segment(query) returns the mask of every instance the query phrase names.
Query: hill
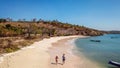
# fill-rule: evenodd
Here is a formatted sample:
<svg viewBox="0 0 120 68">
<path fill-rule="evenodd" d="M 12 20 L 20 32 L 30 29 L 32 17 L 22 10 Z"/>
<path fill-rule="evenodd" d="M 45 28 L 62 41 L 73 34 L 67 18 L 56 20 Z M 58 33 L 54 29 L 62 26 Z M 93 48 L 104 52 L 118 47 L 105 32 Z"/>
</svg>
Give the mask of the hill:
<svg viewBox="0 0 120 68">
<path fill-rule="evenodd" d="M 69 24 L 67 23 L 63 23 L 56 20 L 50 21 L 46 21 L 42 20 L 38 21 L 32 20 L 34 21 L 11 21 L 11 19 L 9 20 L 4 19 L 0 19 L 0 55 L 1 53 L 12 52 L 18 50 L 23 47 L 27 46 L 31 44 L 37 40 L 42 40 L 43 38 L 47 38 L 55 36 L 62 36 L 77 35 L 93 36 L 97 36 L 105 34 L 104 33 L 104 32 L 97 30 L 89 28 L 82 26 Z"/>
<path fill-rule="evenodd" d="M 18 21 L 14 22 L 16 21 L 9 22 L 5 21 L 0 23 L 0 30 L 1 28 L 0 32 L 0 36 L 2 37 L 13 36 L 23 36 L 27 34 L 28 34 L 29 37 L 31 34 L 36 34 L 34 35 L 40 34 L 42 36 L 61 36 L 76 35 L 81 35 L 90 36 L 94 36 L 103 35 L 103 32 L 102 32 L 98 30 L 93 29 L 82 26 L 69 24 L 67 23 L 63 23 L 55 20 L 51 21 L 45 21 L 41 20 L 43 21 Z"/>
<path fill-rule="evenodd" d="M 112 34 L 120 34 L 120 31 L 107 31 L 107 33 Z"/>
</svg>

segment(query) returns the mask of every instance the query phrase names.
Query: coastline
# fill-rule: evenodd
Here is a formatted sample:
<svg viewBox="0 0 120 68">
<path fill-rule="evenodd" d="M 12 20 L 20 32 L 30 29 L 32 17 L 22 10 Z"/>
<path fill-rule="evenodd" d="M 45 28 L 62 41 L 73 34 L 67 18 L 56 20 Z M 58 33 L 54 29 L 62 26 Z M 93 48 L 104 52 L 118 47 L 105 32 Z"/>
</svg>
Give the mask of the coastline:
<svg viewBox="0 0 120 68">
<path fill-rule="evenodd" d="M 80 66 L 77 68 L 103 68 L 103 66 L 102 66 L 96 62 L 88 58 L 84 55 L 85 54 L 79 51 L 78 50 L 76 45 L 75 42 L 77 39 L 75 39 L 71 42 L 74 42 L 73 46 L 74 46 L 72 51 L 73 53 L 71 54 L 75 54 L 73 55 L 78 56 L 76 57 L 80 59 L 78 59 L 79 63 L 78 65 Z M 84 38 L 86 38 L 85 36 Z"/>
<path fill-rule="evenodd" d="M 41 67 L 43 68 L 47 68 L 51 67 L 48 65 L 52 65 L 49 63 L 50 57 L 50 56 L 48 52 L 49 47 L 52 47 L 52 43 L 57 42 L 59 40 L 65 39 L 65 38 L 80 37 L 78 36 L 63 36 L 59 37 L 52 37 L 48 39 L 44 39 L 38 42 L 36 42 L 33 44 L 29 46 L 25 47 L 18 51 L 11 53 L 5 54 L 1 56 L 3 60 L 0 64 L 0 68 L 37 68 Z"/>
<path fill-rule="evenodd" d="M 94 64 L 89 61 L 88 59 L 84 58 L 83 54 L 82 54 L 79 56 L 78 56 L 74 53 L 74 49 L 76 49 L 76 45 L 75 47 L 74 42 L 77 38 L 84 38 L 88 36 L 61 36 L 59 37 L 52 37 L 48 39 L 44 39 L 40 41 L 36 42 L 33 44 L 29 46 L 25 47 L 18 51 L 11 53 L 10 53 L 3 55 L 2 60 L 2 62 L 0 64 L 0 68 L 57 68 L 55 67 L 60 68 L 60 67 L 67 68 L 80 68 L 78 67 L 85 68 L 91 67 L 95 68 L 99 68 L 100 67 L 96 67 L 98 66 Z M 66 63 L 63 65 L 61 65 L 61 57 L 63 53 L 65 53 L 66 59 Z M 56 66 L 55 61 L 54 59 L 57 54 L 59 57 L 59 64 L 57 65 Z"/>
<path fill-rule="evenodd" d="M 65 68 L 69 68 L 67 67 L 72 68 L 89 68 L 87 67 L 94 68 L 101 68 L 100 65 L 93 61 L 92 61 L 85 57 L 83 53 L 79 52 L 79 54 L 76 53 L 76 50 L 78 53 L 77 48 L 75 44 L 75 40 L 77 40 L 79 38 L 85 38 L 88 36 L 80 36 L 82 37 L 78 37 L 63 39 L 58 41 L 54 43 L 53 44 L 52 48 L 51 46 L 49 50 L 50 56 L 50 64 L 51 62 L 50 68 L 54 68 L 58 67 L 63 68 L 61 67 Z M 64 65 L 60 65 L 62 64 L 62 59 L 61 61 L 62 57 L 63 52 L 66 56 L 66 63 Z M 56 65 L 54 59 L 56 55 L 59 57 L 58 63 L 60 64 Z"/>
<path fill-rule="evenodd" d="M 58 42 L 53 43 L 53 46 L 49 48 L 50 60 L 50 64 L 51 62 L 50 68 L 54 68 L 58 67 L 63 68 L 61 67 L 65 68 L 69 68 L 67 67 L 72 68 L 79 68 L 79 60 L 78 62 L 79 58 L 79 57 L 73 54 L 72 49 L 75 47 L 71 44 L 73 44 L 73 40 L 77 39 L 78 38 L 80 37 L 74 37 L 72 38 L 67 38 L 56 41 Z M 65 54 L 66 60 L 65 64 L 62 65 L 62 55 Z M 58 62 L 58 63 L 56 66 L 54 59 L 56 55 L 59 57 Z M 82 39 L 82 36 L 81 37 Z"/>
</svg>

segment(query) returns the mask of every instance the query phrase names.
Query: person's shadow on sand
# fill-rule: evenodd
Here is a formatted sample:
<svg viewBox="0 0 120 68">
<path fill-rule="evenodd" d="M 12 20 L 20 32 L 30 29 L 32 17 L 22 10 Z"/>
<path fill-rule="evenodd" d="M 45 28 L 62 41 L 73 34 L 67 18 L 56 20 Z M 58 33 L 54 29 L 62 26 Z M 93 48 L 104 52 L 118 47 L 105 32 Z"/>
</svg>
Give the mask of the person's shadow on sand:
<svg viewBox="0 0 120 68">
<path fill-rule="evenodd" d="M 56 65 L 58 64 L 51 62 L 53 63 L 50 64 Z M 61 63 L 57 63 L 61 65 L 64 65 Z"/>
</svg>

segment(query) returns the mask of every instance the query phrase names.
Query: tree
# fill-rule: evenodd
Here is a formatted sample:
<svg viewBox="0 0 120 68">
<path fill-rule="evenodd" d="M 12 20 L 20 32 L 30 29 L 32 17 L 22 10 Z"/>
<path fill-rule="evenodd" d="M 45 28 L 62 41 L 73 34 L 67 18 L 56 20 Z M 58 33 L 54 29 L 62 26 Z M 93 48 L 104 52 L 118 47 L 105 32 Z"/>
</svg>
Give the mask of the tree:
<svg viewBox="0 0 120 68">
<path fill-rule="evenodd" d="M 31 26 L 30 23 L 27 29 L 28 37 L 29 39 L 31 37 L 30 33 L 31 35 Z"/>
<path fill-rule="evenodd" d="M 36 22 L 36 18 L 35 17 L 32 21 L 32 22 Z"/>
<path fill-rule="evenodd" d="M 37 22 L 37 24 L 45 21 L 41 19 L 40 18 Z"/>
<path fill-rule="evenodd" d="M 12 22 L 12 19 L 8 17 L 7 19 L 6 17 L 6 21 L 11 22 Z"/>
<path fill-rule="evenodd" d="M 1 17 L 0 22 L 0 23 L 4 22 L 8 22 L 7 21 L 6 19 L 2 19 Z"/>
<path fill-rule="evenodd" d="M 24 22 L 27 20 L 24 18 L 23 21 Z"/>
<path fill-rule="evenodd" d="M 39 22 L 43 22 L 43 20 L 41 19 L 39 19 Z"/>
<path fill-rule="evenodd" d="M 30 38 L 32 33 L 33 34 L 36 36 L 38 28 L 37 27 L 37 26 L 32 23 L 30 23 L 27 29 L 28 37 L 29 38 Z"/>
</svg>

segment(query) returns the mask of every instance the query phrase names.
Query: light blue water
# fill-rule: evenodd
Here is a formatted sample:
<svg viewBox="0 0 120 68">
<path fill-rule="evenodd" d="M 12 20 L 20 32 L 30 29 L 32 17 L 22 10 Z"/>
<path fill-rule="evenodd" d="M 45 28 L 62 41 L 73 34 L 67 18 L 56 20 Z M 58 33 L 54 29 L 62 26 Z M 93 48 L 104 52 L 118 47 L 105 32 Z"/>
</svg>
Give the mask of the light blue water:
<svg viewBox="0 0 120 68">
<path fill-rule="evenodd" d="M 85 56 L 86 57 L 89 59 L 92 59 L 90 60 L 95 61 L 101 65 L 105 68 L 118 68 L 108 64 L 109 60 L 113 60 L 119 62 L 120 62 L 120 34 L 105 34 L 107 35 L 92 37 L 80 39 L 77 39 L 75 42 L 76 45 L 78 49 L 78 51 L 82 52 Z M 89 40 L 99 40 L 102 42 L 93 42 Z"/>
</svg>

